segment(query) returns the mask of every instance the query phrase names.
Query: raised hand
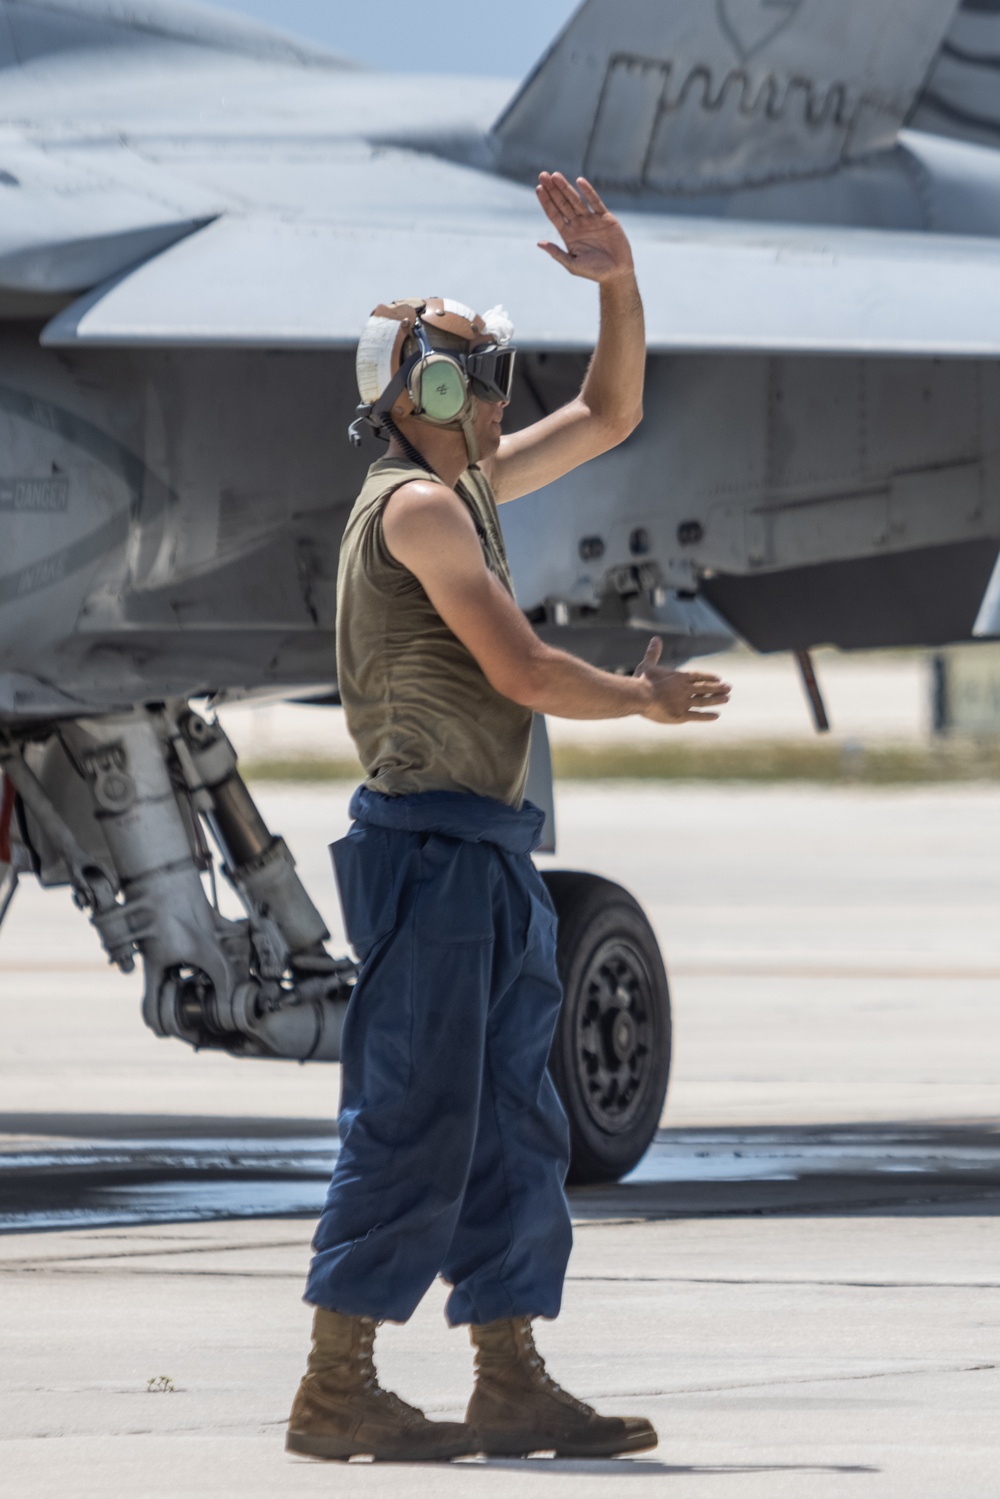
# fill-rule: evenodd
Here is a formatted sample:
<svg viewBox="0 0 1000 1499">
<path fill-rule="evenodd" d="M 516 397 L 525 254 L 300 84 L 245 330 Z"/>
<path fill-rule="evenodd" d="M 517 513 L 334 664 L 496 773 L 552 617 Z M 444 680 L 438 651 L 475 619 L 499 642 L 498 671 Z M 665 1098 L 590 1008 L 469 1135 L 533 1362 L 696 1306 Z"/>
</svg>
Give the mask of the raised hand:
<svg viewBox="0 0 1000 1499">
<path fill-rule="evenodd" d="M 634 675 L 646 677 L 653 689 L 653 701 L 642 715 L 664 725 L 718 720 L 719 712 L 709 710 L 723 707 L 729 700 L 731 688 L 716 676 L 699 671 L 684 672 L 665 669 L 658 665 L 662 652 L 662 639 L 653 637 Z"/>
<path fill-rule="evenodd" d="M 595 190 L 587 180 L 579 177 L 575 188 L 562 173 L 540 172 L 536 194 L 545 213 L 565 243 L 565 249 L 550 241 L 539 242 L 539 246 L 573 275 L 600 283 L 635 274 L 629 240 L 617 218 L 608 210 Z"/>
</svg>

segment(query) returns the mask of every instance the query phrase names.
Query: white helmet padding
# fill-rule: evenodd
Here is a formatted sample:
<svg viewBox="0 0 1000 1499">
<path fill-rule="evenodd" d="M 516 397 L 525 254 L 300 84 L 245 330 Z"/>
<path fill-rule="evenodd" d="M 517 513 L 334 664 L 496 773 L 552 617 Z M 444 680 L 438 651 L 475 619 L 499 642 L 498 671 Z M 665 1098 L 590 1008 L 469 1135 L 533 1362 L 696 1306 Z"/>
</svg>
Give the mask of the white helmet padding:
<svg viewBox="0 0 1000 1499">
<path fill-rule="evenodd" d="M 464 432 L 471 464 L 478 458 L 474 427 L 475 400 L 472 385 L 464 372 L 465 357 L 455 350 L 456 341 L 469 347 L 492 346 L 494 352 L 507 348 L 514 329 L 503 307 L 496 307 L 483 317 L 456 300 L 438 298 L 408 298 L 377 306 L 366 324 L 357 348 L 356 369 L 361 402 L 358 419 L 351 427 L 352 441 L 360 442 L 360 424 L 366 421 L 379 436 L 399 418 L 411 415 L 430 424 Z M 433 403 L 421 398 L 422 376 L 433 365 L 454 364 L 466 394 L 462 409 L 451 416 L 454 406 L 440 418 L 427 409 Z M 490 369 L 480 370 L 479 394 L 488 400 Z M 505 365 L 505 378 L 509 381 L 515 352 L 511 349 L 500 363 Z M 404 354 L 409 339 L 419 344 L 419 351 Z M 479 363 L 490 366 L 490 356 L 488 348 Z M 449 335 L 435 340 L 435 333 Z M 504 399 L 502 389 L 495 398 Z"/>
</svg>

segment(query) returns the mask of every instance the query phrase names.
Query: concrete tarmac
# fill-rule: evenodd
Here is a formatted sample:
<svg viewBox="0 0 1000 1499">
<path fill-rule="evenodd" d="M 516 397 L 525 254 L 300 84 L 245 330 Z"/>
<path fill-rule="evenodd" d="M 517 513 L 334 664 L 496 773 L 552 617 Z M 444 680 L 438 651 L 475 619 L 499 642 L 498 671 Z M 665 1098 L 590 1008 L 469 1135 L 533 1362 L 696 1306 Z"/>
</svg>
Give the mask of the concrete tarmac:
<svg viewBox="0 0 1000 1499">
<path fill-rule="evenodd" d="M 617 1463 L 473 1462 L 441 1468 L 317 1465 L 285 1457 L 281 1433 L 307 1347 L 308 1313 L 300 1301 L 315 1202 L 332 1150 L 337 1071 L 193 1056 L 142 1032 L 135 982 L 107 974 L 91 931 L 59 892 L 20 891 L 0 945 L 0 1211 L 43 1212 L 111 1190 L 118 1207 L 64 1229 L 0 1234 L 0 1491 L 22 1498 L 288 1494 L 623 1495 L 642 1478 L 649 1492 L 756 1499 L 760 1496 L 995 1496 L 1000 1490 L 1000 960 L 995 933 L 1000 887 L 1000 793 L 986 787 L 907 792 L 604 787 L 566 790 L 560 799 L 562 866 L 590 868 L 628 883 L 650 912 L 667 956 L 678 1028 L 674 1078 L 660 1140 L 628 1184 L 573 1195 L 577 1235 L 563 1318 L 537 1333 L 556 1378 L 609 1411 L 649 1413 L 662 1433 L 657 1452 Z M 378 1339 L 384 1380 L 439 1415 L 460 1413 L 472 1366 L 465 1336 L 445 1329 L 438 1287 L 406 1328 L 385 1328 Z M 337 926 L 323 846 L 345 823 L 344 789 L 262 792 L 264 810 L 290 842 L 314 891 Z M 240 1180 L 276 1193 L 247 1211 L 280 1215 L 183 1223 L 185 1208 L 227 1213 Z"/>
</svg>

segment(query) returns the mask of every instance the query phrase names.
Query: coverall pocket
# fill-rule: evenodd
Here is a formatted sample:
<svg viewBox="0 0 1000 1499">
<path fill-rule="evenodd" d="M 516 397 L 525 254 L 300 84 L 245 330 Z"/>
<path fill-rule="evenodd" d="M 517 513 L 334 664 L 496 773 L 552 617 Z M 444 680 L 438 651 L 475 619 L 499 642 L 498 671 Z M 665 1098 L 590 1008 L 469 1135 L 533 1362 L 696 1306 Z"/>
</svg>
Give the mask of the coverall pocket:
<svg viewBox="0 0 1000 1499">
<path fill-rule="evenodd" d="M 348 939 L 362 962 L 381 939 L 393 929 L 396 919 L 397 895 L 388 835 L 385 829 L 356 825 L 344 838 L 329 845 Z"/>
<path fill-rule="evenodd" d="M 533 966 L 556 973 L 556 954 L 558 934 L 558 923 L 556 911 L 547 887 L 536 868 L 526 858 L 525 863 L 525 884 L 529 902 L 527 931 L 525 945 L 526 960 Z"/>
<path fill-rule="evenodd" d="M 495 869 L 495 858 L 492 848 L 484 843 L 475 844 L 432 833 L 426 840 L 422 852 L 422 878 L 416 909 L 416 929 L 423 941 L 448 945 L 469 942 L 480 943 L 493 937 L 493 911 L 492 892 Z"/>
</svg>

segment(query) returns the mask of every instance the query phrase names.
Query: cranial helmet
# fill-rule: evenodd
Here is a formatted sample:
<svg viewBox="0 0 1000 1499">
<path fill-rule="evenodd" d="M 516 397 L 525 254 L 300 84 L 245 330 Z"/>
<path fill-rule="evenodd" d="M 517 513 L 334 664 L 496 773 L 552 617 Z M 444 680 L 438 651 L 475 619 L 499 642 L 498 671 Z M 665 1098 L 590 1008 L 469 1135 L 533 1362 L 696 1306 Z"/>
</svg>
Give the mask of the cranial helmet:
<svg viewBox="0 0 1000 1499">
<path fill-rule="evenodd" d="M 351 431 L 352 442 L 360 442 L 360 425 L 365 421 L 378 436 L 388 439 L 397 419 L 412 416 L 428 424 L 464 433 L 470 465 L 477 461 L 478 451 L 474 429 L 475 399 L 506 402 L 511 396 L 515 351 L 509 344 L 514 327 L 500 306 L 481 316 L 459 302 L 438 298 L 412 298 L 378 306 L 369 318 L 358 345 L 356 365 L 361 404 Z"/>
</svg>

